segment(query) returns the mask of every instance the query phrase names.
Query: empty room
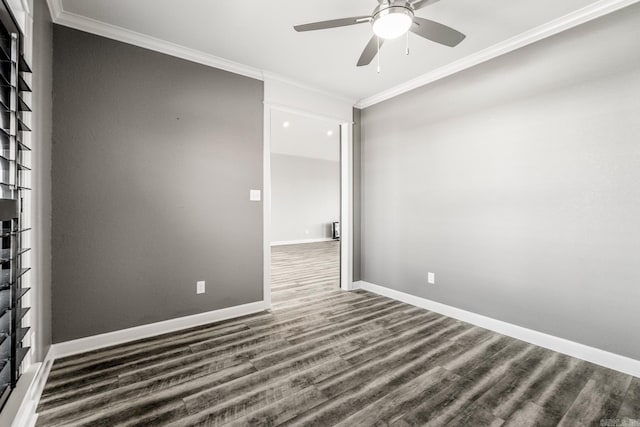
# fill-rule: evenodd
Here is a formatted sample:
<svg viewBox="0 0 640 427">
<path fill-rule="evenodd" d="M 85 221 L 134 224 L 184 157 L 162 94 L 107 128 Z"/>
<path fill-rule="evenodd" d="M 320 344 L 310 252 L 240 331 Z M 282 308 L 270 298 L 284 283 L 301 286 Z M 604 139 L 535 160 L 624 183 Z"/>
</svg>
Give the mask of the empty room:
<svg viewBox="0 0 640 427">
<path fill-rule="evenodd" d="M 1 0 L 0 5 L 0 220 L 2 224 L 0 266 L 0 427 L 135 426 L 519 426 L 640 426 L 640 0 L 351 0 L 262 1 L 178 0 Z"/>
</svg>

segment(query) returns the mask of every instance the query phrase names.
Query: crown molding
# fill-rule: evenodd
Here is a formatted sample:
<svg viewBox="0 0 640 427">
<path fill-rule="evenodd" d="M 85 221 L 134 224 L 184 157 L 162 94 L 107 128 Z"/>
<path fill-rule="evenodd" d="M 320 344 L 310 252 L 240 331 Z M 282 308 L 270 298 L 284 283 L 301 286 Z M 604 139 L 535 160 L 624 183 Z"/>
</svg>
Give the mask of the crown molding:
<svg viewBox="0 0 640 427">
<path fill-rule="evenodd" d="M 220 69 L 263 81 L 262 70 L 232 61 L 160 39 L 76 14 L 64 11 L 61 0 L 48 0 L 54 23 L 144 48 Z"/>
<path fill-rule="evenodd" d="M 191 61 L 260 80 L 270 79 L 279 81 L 329 96 L 341 101 L 353 103 L 356 108 L 363 109 L 431 83 L 559 33 L 636 3 L 640 0 L 600 0 L 588 6 L 513 37 L 391 88 L 357 101 L 271 72 L 232 61 L 194 49 L 183 46 L 76 14 L 64 11 L 62 0 L 46 0 L 54 23 L 130 44 Z"/>
<path fill-rule="evenodd" d="M 253 67 L 160 39 L 80 15 L 65 11 L 61 0 L 47 0 L 51 15 L 54 23 L 122 42 L 198 63 L 260 80 L 268 79 L 278 81 L 327 96 L 343 102 L 347 102 L 353 105 L 357 99 L 347 97 L 303 83 L 279 74 Z"/>
<path fill-rule="evenodd" d="M 62 0 L 47 0 L 47 2 L 52 19 L 55 23 L 62 13 L 63 9 L 62 4 Z"/>
<path fill-rule="evenodd" d="M 444 78 L 492 59 L 590 21 L 636 3 L 640 0 L 600 0 L 588 6 L 542 25 L 468 56 L 422 75 L 406 82 L 363 99 L 354 104 L 356 108 L 363 109 Z"/>
</svg>

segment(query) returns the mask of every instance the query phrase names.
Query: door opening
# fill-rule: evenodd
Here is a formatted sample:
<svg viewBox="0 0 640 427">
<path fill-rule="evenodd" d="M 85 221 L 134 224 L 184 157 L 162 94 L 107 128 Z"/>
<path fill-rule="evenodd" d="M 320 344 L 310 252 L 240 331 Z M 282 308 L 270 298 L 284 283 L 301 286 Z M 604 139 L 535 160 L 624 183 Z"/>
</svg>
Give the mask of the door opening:
<svg viewBox="0 0 640 427">
<path fill-rule="evenodd" d="M 270 123 L 270 237 L 269 241 L 270 257 L 272 307 L 277 308 L 291 308 L 302 304 L 310 299 L 322 299 L 338 291 L 341 285 L 341 180 L 341 130 L 339 122 L 288 111 L 272 109 L 269 117 Z"/>
</svg>

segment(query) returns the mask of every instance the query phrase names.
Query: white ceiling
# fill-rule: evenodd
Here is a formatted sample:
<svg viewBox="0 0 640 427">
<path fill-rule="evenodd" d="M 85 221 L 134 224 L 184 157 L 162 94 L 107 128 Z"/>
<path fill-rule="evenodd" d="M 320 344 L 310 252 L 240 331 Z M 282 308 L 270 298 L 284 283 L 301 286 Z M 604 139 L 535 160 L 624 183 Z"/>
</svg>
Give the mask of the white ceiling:
<svg viewBox="0 0 640 427">
<path fill-rule="evenodd" d="M 282 154 L 334 161 L 340 161 L 340 142 L 339 125 L 334 122 L 278 110 L 271 110 L 271 130 L 270 141 L 272 153 Z M 287 127 L 283 126 L 284 122 L 288 123 Z"/>
<path fill-rule="evenodd" d="M 65 12 L 130 30 L 273 73 L 355 100 L 369 97 L 456 61 L 585 7 L 606 1 L 582 0 L 443 0 L 418 11 L 417 15 L 435 20 L 462 31 L 468 36 L 457 48 L 448 48 L 411 35 L 411 55 L 404 55 L 404 38 L 386 42 L 381 54 L 382 70 L 378 75 L 374 61 L 369 67 L 356 68 L 355 63 L 372 33 L 370 23 L 353 26 L 305 33 L 294 32 L 293 25 L 329 19 L 369 14 L 377 4 L 376 0 L 251 0 L 233 1 L 209 0 L 49 0 L 61 3 Z"/>
</svg>

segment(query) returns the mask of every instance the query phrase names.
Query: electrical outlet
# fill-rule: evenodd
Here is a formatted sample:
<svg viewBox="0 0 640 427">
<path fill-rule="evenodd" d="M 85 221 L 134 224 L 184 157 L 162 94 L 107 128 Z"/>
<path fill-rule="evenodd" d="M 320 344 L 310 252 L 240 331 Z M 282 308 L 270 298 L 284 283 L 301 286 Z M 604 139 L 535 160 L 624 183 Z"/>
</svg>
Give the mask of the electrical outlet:
<svg viewBox="0 0 640 427">
<path fill-rule="evenodd" d="M 197 294 L 201 294 L 205 293 L 205 281 L 197 281 L 196 288 L 196 292 Z"/>
<path fill-rule="evenodd" d="M 431 272 L 428 272 L 428 283 L 431 284 L 435 284 L 435 274 Z"/>
</svg>

